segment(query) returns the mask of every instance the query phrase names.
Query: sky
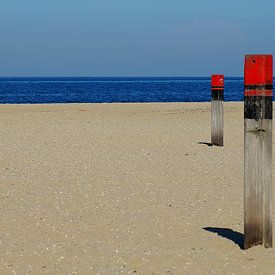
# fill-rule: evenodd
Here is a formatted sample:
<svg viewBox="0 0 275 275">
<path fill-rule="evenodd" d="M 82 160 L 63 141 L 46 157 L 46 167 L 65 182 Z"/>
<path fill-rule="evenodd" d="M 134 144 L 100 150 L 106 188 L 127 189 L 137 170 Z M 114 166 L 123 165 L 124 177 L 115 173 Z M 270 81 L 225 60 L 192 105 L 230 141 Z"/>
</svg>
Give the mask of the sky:
<svg viewBox="0 0 275 275">
<path fill-rule="evenodd" d="M 269 0 L 218 0 L 67 0 L 2 0 L 0 11 L 0 76 L 208 76 L 215 73 L 222 73 L 229 76 L 243 76 L 244 54 L 275 54 L 275 0 Z"/>
</svg>

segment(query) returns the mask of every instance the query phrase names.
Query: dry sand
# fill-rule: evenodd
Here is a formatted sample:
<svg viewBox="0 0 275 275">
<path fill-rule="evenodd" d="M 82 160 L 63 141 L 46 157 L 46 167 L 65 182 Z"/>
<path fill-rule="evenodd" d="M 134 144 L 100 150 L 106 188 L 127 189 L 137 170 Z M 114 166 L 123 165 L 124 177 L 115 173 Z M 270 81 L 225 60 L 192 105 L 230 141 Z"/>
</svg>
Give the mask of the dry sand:
<svg viewBox="0 0 275 275">
<path fill-rule="evenodd" d="M 275 249 L 253 248 L 245 252 L 239 246 L 243 237 L 243 109 L 242 103 L 225 103 L 225 147 L 210 147 L 204 144 L 210 141 L 210 104 L 202 103 L 159 104 L 83 104 L 61 105 L 0 105 L 1 140 L 0 157 L 1 218 L 0 233 L 0 274 L 121 274 L 275 274 Z"/>
</svg>

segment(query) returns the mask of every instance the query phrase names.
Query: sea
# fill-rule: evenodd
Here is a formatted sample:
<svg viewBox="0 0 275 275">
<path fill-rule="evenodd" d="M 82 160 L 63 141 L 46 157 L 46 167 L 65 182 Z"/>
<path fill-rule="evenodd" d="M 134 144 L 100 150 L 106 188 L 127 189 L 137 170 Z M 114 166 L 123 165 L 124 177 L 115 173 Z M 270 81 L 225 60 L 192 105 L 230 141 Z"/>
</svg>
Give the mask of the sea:
<svg viewBox="0 0 275 275">
<path fill-rule="evenodd" d="M 116 103 L 139 102 L 209 102 L 211 99 L 211 82 L 209 77 L 26 77 L 22 78 L 6 77 L 0 79 L 0 103 L 5 104 L 19 104 L 28 103 L 32 104 L 51 103 Z M 244 90 L 243 78 L 239 77 L 225 77 L 224 101 L 242 101 Z"/>
</svg>

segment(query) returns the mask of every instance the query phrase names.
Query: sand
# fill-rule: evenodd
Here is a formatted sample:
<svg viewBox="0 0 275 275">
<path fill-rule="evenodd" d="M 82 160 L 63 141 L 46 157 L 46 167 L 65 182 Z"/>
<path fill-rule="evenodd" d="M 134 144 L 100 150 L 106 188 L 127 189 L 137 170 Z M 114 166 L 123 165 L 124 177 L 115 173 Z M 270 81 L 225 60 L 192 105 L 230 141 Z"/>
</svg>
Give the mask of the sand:
<svg viewBox="0 0 275 275">
<path fill-rule="evenodd" d="M 49 105 L 0 105 L 1 140 L 0 145 L 0 199 L 1 214 L 0 237 L 0 274 L 190 274 L 275 274 L 275 249 L 265 249 L 259 246 L 246 251 L 241 249 L 243 226 L 243 103 L 225 103 L 225 147 L 211 147 L 204 143 L 210 142 L 210 103 L 165 103 L 160 104 L 83 104 Z"/>
</svg>

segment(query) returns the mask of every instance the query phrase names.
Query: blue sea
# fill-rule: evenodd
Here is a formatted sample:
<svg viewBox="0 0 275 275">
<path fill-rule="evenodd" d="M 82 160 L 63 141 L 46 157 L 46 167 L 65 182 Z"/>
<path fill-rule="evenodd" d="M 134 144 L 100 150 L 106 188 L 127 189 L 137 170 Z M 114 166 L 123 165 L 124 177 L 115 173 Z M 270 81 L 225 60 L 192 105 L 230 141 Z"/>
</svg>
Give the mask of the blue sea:
<svg viewBox="0 0 275 275">
<path fill-rule="evenodd" d="M 81 77 L 29 78 L 0 78 L 0 103 L 12 103 L 16 104 L 25 103 L 107 103 L 119 102 L 121 103 L 128 102 L 207 102 L 211 100 L 211 89 L 209 77 Z M 225 79 L 225 88 L 224 95 L 225 101 L 243 101 L 243 78 L 233 77 L 229 77 Z"/>
</svg>

